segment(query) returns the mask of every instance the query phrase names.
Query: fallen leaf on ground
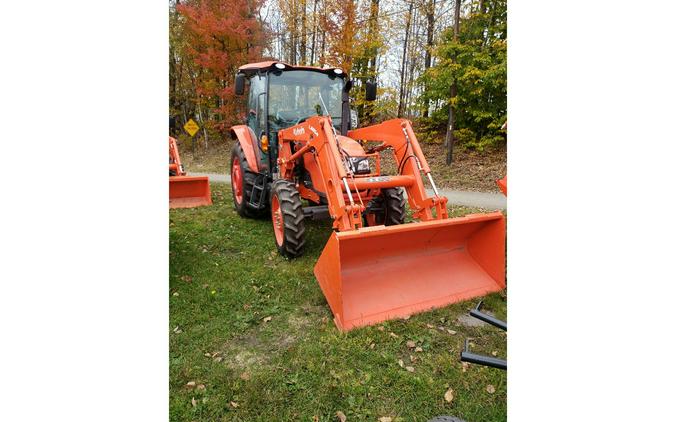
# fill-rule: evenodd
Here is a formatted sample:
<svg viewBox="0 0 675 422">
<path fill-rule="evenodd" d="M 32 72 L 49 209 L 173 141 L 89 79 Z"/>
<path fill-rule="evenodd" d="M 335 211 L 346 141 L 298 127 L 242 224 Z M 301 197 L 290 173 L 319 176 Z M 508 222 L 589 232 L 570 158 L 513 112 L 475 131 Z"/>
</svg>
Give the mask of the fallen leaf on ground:
<svg viewBox="0 0 675 422">
<path fill-rule="evenodd" d="M 458 333 L 457 332 L 453 330 L 448 329 L 447 331 L 450 335 L 454 335 Z"/>
<path fill-rule="evenodd" d="M 469 363 L 467 362 L 462 362 L 462 372 L 466 372 L 469 366 Z"/>
<path fill-rule="evenodd" d="M 379 326 L 376 328 L 380 331 L 384 331 L 384 327 L 383 326 Z"/>
<path fill-rule="evenodd" d="M 411 362 L 415 362 L 417 359 L 414 355 L 410 355 L 410 358 Z"/>
<path fill-rule="evenodd" d="M 492 356 L 497 356 L 498 354 L 498 352 L 497 351 L 493 351 L 492 354 Z"/>
<path fill-rule="evenodd" d="M 240 376 L 241 379 L 246 381 L 250 380 L 250 374 L 247 372 L 243 372 Z"/>
<path fill-rule="evenodd" d="M 318 416 L 314 415 L 312 419 L 313 421 L 314 422 L 319 422 L 319 420 Z"/>
<path fill-rule="evenodd" d="M 404 364 L 403 360 L 399 359 L 398 361 L 398 365 L 402 368 L 404 367 Z"/>
<path fill-rule="evenodd" d="M 413 372 L 415 371 L 414 367 L 410 366 L 406 366 L 405 369 L 409 372 Z"/>
<path fill-rule="evenodd" d="M 403 320 L 409 320 L 411 316 L 409 315 L 405 316 L 404 315 Z"/>
<path fill-rule="evenodd" d="M 197 402 L 194 397 L 191 399 L 191 403 L 193 407 L 196 407 L 197 403 Z"/>
<path fill-rule="evenodd" d="M 188 275 L 183 275 L 181 278 L 181 280 L 188 283 L 192 282 L 192 277 Z"/>
<path fill-rule="evenodd" d="M 415 348 L 415 352 L 423 352 L 423 349 L 422 348 L 418 346 L 418 347 Z"/>
<path fill-rule="evenodd" d="M 206 388 L 204 384 L 201 384 L 197 385 L 197 390 L 205 390 Z"/>
<path fill-rule="evenodd" d="M 194 388 L 196 386 L 196 382 L 195 381 L 191 381 L 186 384 L 186 386 L 189 388 Z"/>
<path fill-rule="evenodd" d="M 270 316 L 266 317 L 262 320 L 265 322 L 267 322 L 271 321 L 272 317 Z"/>
<path fill-rule="evenodd" d="M 435 328 L 434 325 L 428 323 L 427 322 L 426 327 L 431 329 Z"/>
<path fill-rule="evenodd" d="M 341 421 L 339 422 L 345 422 L 347 419 L 346 415 L 341 411 L 337 411 L 336 413 L 336 417 Z"/>
<path fill-rule="evenodd" d="M 415 342 L 411 340 L 410 340 L 406 342 L 406 346 L 409 348 L 415 348 L 416 346 Z"/>
<path fill-rule="evenodd" d="M 237 402 L 232 401 L 229 403 L 231 407 L 236 408 L 240 407 L 239 406 Z"/>
<path fill-rule="evenodd" d="M 377 420 L 380 422 L 392 422 L 392 418 L 390 417 L 381 417 Z"/>
<path fill-rule="evenodd" d="M 179 293 L 178 292 L 174 292 L 173 295 L 174 296 L 179 296 Z"/>
<path fill-rule="evenodd" d="M 452 388 L 449 388 L 444 395 L 444 399 L 449 403 L 454 399 L 454 392 Z"/>
<path fill-rule="evenodd" d="M 390 336 L 394 338 L 398 338 L 399 336 L 396 334 L 392 332 L 390 332 Z"/>
<path fill-rule="evenodd" d="M 375 343 L 371 343 L 370 345 L 370 349 L 374 349 L 375 345 Z"/>
<path fill-rule="evenodd" d="M 211 354 L 208 352 L 207 352 L 203 355 L 206 357 L 211 357 Z"/>
<path fill-rule="evenodd" d="M 214 360 L 216 362 L 220 362 L 224 359 L 222 357 L 218 356 L 219 357 L 215 357 Z"/>
<path fill-rule="evenodd" d="M 493 385 L 489 385 L 486 387 L 486 391 L 491 394 L 495 393 L 496 390 L 494 386 Z"/>
</svg>

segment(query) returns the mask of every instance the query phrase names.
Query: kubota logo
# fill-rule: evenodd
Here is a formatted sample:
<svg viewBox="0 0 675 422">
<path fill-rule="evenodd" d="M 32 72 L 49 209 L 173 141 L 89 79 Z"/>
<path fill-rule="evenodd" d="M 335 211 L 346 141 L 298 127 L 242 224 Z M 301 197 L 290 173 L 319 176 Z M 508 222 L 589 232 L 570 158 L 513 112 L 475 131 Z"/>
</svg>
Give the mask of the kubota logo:
<svg viewBox="0 0 675 422">
<path fill-rule="evenodd" d="M 293 129 L 293 133 L 296 137 L 297 136 L 305 134 L 305 132 L 304 127 L 299 127 L 301 128 L 297 128 Z"/>
</svg>

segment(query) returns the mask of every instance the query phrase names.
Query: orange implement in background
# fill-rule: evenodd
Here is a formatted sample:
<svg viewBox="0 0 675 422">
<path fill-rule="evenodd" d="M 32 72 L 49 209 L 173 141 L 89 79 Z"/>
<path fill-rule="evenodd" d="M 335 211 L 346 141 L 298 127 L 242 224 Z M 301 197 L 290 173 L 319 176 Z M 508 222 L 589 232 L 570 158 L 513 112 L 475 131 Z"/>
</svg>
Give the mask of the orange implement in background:
<svg viewBox="0 0 675 422">
<path fill-rule="evenodd" d="M 498 179 L 496 182 L 498 186 L 502 192 L 506 197 L 507 193 L 507 176 L 505 176 L 501 179 Z"/>
<path fill-rule="evenodd" d="M 208 177 L 202 176 L 187 176 L 181 163 L 175 138 L 169 137 L 169 202 L 170 208 L 188 208 L 208 205 L 212 205 L 212 202 Z"/>
</svg>

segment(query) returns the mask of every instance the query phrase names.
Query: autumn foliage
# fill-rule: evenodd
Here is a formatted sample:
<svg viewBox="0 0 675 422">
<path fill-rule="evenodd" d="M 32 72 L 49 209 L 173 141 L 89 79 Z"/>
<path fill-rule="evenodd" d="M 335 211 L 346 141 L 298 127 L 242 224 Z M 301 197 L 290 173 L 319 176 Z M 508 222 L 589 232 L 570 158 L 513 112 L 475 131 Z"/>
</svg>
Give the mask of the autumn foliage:
<svg viewBox="0 0 675 422">
<path fill-rule="evenodd" d="M 233 82 L 236 71 L 240 65 L 260 59 L 264 40 L 262 26 L 257 18 L 262 2 L 258 0 L 193 0 L 176 3 L 173 19 L 178 27 L 173 29 L 175 37 L 172 44 L 172 68 L 173 74 L 171 80 L 176 98 L 172 98 L 172 113 L 184 119 L 195 115 L 209 128 L 221 131 L 240 120 L 237 115 L 239 101 L 233 94 Z"/>
</svg>

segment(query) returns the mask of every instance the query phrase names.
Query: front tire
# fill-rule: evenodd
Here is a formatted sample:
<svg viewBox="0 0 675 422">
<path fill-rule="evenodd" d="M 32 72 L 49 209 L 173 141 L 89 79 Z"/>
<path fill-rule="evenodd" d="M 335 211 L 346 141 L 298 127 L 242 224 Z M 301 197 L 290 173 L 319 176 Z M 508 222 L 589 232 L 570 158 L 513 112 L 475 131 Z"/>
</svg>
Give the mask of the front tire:
<svg viewBox="0 0 675 422">
<path fill-rule="evenodd" d="M 389 226 L 403 224 L 405 219 L 405 201 L 402 187 L 382 189 L 380 195 L 372 199 L 371 207 L 374 211 L 367 214 L 364 219 L 367 226 L 382 225 Z"/>
<path fill-rule="evenodd" d="M 302 209 L 302 203 L 298 191 L 293 183 L 283 179 L 279 179 L 272 183 L 271 192 L 270 204 L 275 241 L 278 250 L 281 255 L 288 258 L 294 258 L 300 256 L 303 251 L 305 243 L 305 236 L 304 215 Z"/>
</svg>

